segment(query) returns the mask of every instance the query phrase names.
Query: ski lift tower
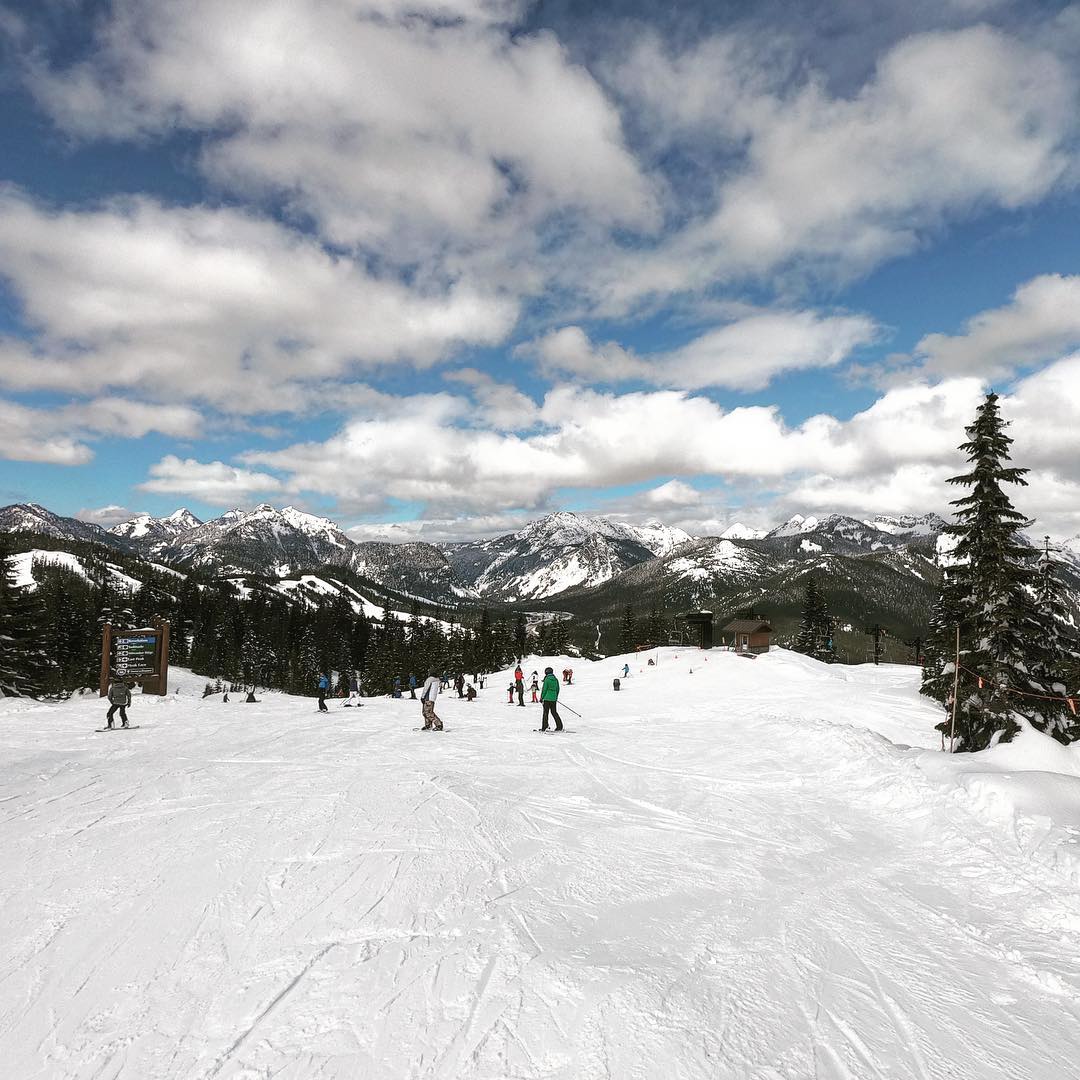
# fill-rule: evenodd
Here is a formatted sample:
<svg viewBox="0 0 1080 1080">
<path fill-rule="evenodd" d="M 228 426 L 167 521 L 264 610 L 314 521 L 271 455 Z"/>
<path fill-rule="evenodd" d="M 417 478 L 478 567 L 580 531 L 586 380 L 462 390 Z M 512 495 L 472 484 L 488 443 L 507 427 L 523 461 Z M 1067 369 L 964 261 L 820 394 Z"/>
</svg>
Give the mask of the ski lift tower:
<svg viewBox="0 0 1080 1080">
<path fill-rule="evenodd" d="M 686 643 L 707 650 L 713 648 L 713 612 L 708 610 L 701 610 L 682 613 L 676 616 L 676 625 L 682 629 L 686 639 Z"/>
</svg>

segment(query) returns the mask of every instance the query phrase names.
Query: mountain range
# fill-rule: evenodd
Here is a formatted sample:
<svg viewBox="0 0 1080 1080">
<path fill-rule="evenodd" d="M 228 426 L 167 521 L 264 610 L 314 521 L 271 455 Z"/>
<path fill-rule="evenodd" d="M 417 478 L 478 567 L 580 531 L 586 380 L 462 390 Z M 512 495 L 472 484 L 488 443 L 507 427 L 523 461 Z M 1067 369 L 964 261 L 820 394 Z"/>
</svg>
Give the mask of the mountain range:
<svg viewBox="0 0 1080 1080">
<path fill-rule="evenodd" d="M 945 521 L 937 515 L 880 515 L 866 520 L 836 513 L 818 518 L 796 515 L 768 531 L 734 524 L 719 537 L 696 537 L 656 521 L 640 526 L 567 512 L 553 513 L 504 536 L 439 546 L 423 542 L 352 541 L 333 521 L 289 507 L 278 509 L 264 503 L 249 511 L 234 509 L 204 523 L 183 507 L 163 518 L 140 515 L 106 529 L 28 503 L 0 507 L 0 531 L 48 536 L 52 541 L 94 542 L 155 563 L 231 579 L 250 577 L 279 579 L 327 567 L 345 569 L 402 600 L 465 611 L 489 603 L 523 606 L 537 612 L 565 611 L 599 624 L 613 621 L 628 603 L 641 611 L 710 607 L 721 613 L 761 606 L 783 625 L 797 618 L 806 577 L 813 573 L 829 594 L 835 613 L 855 631 L 866 621 L 890 621 L 897 635 L 918 636 L 926 627 L 936 589 Z M 1070 588 L 1080 608 L 1080 536 L 1060 546 Z"/>
</svg>

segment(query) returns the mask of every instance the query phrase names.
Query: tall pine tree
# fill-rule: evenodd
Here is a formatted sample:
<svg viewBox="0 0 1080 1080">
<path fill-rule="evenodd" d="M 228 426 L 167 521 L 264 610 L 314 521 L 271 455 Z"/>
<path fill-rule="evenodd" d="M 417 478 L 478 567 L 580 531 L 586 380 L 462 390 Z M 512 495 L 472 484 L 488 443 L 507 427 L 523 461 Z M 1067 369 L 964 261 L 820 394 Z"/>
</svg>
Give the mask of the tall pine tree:
<svg viewBox="0 0 1080 1080">
<path fill-rule="evenodd" d="M 807 580 L 799 630 L 794 646 L 794 650 L 824 662 L 834 662 L 836 653 L 832 647 L 833 622 L 825 595 L 818 587 L 815 580 L 811 575 Z"/>
<path fill-rule="evenodd" d="M 1032 595 L 1036 580 L 1031 547 L 1023 542 L 1020 532 L 1029 522 L 1015 509 L 1003 486 L 1026 486 L 1026 469 L 1009 466 L 1011 439 L 1006 435 L 996 393 L 989 393 L 979 407 L 974 422 L 966 428 L 967 440 L 960 447 L 970 463 L 969 472 L 950 478 L 949 483 L 968 488 L 968 493 L 953 502 L 956 521 L 946 531 L 956 538 L 948 596 L 949 614 L 960 628 L 960 674 L 955 727 L 955 750 L 977 751 L 1010 739 L 1019 731 L 1021 718 L 1046 731 L 1049 719 L 1037 698 L 1020 694 L 1045 694 L 1049 690 L 1037 672 L 1042 631 Z M 944 733 L 952 732 L 951 707 L 949 713 L 938 727 Z M 953 675 L 952 658 L 943 664 L 939 675 Z"/>
<path fill-rule="evenodd" d="M 46 611 L 32 586 L 18 586 L 14 566 L 7 559 L 8 547 L 0 543 L 0 696 L 39 697 L 47 692 L 54 665 L 46 650 Z"/>
</svg>

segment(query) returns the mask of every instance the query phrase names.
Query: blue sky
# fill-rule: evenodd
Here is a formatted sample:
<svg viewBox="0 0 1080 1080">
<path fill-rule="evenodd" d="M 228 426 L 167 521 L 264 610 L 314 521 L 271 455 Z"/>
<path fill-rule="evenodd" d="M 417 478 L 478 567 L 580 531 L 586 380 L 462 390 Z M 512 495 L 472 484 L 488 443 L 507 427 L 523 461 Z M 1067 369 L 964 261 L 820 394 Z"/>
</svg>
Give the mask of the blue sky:
<svg viewBox="0 0 1080 1080">
<path fill-rule="evenodd" d="M 229 0 L 0 3 L 0 495 L 108 524 L 139 510 L 165 514 L 183 503 L 203 517 L 265 500 L 329 514 L 359 536 L 465 537 L 507 529 L 561 507 L 716 532 L 737 519 L 767 525 L 794 513 L 915 513 L 945 509 L 965 423 L 986 387 L 1003 392 L 1020 462 L 1034 469 L 1019 505 L 1055 536 L 1080 533 L 1080 445 L 1073 421 L 1080 402 L 1080 109 L 1080 6 L 999 0 L 950 2 L 779 4 L 592 5 L 506 0 Z"/>
</svg>

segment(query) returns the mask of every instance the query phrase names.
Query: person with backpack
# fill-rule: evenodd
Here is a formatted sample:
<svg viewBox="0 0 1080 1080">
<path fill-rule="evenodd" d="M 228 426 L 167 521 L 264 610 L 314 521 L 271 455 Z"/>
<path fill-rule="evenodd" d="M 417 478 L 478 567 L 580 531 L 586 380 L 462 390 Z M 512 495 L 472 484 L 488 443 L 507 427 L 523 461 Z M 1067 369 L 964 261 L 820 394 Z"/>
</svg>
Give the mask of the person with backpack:
<svg viewBox="0 0 1080 1080">
<path fill-rule="evenodd" d="M 118 679 L 112 682 L 108 688 L 107 697 L 110 704 L 107 715 L 107 729 L 112 730 L 114 726 L 114 714 L 119 711 L 122 728 L 128 728 L 129 724 L 126 712 L 126 707 L 131 704 L 132 698 L 130 689 L 126 682 Z"/>
<path fill-rule="evenodd" d="M 434 704 L 442 687 L 442 682 L 435 669 L 431 669 L 423 688 L 421 696 L 422 714 L 424 722 L 422 730 L 432 730 L 443 731 L 442 721 L 435 712 Z"/>
<path fill-rule="evenodd" d="M 328 708 L 326 704 L 325 699 L 330 689 L 330 680 L 327 674 L 324 673 L 319 675 L 318 684 L 318 708 L 320 712 L 329 712 Z"/>
<path fill-rule="evenodd" d="M 554 673 L 553 668 L 546 667 L 541 693 L 541 700 L 543 712 L 540 730 L 545 732 L 549 730 L 548 720 L 549 716 L 555 721 L 555 731 L 564 731 L 561 719 L 556 707 L 560 688 L 560 684 Z"/>
</svg>

